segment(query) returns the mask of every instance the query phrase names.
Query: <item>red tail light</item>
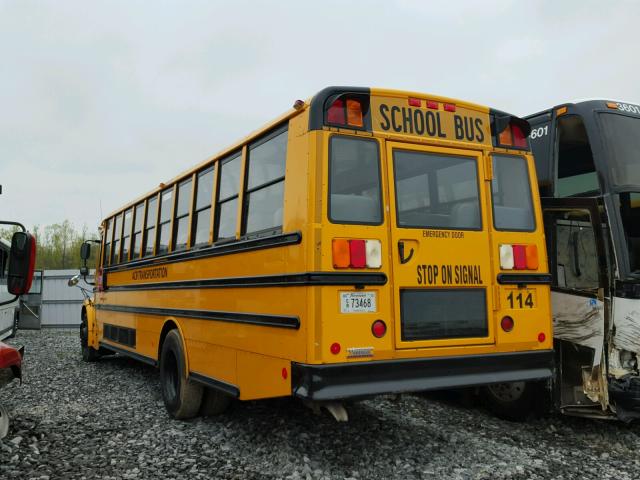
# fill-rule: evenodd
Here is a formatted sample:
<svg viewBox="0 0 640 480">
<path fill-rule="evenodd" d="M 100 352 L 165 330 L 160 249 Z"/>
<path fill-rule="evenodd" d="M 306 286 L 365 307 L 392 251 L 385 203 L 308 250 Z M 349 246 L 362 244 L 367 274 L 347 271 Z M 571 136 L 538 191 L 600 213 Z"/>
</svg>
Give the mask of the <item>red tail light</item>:
<svg viewBox="0 0 640 480">
<path fill-rule="evenodd" d="M 519 125 L 514 124 L 511 125 L 511 129 L 513 137 L 513 146 L 521 148 L 527 148 L 528 146 L 527 139 Z"/>
<path fill-rule="evenodd" d="M 349 240 L 350 256 L 350 266 L 354 268 L 364 268 L 366 265 L 366 255 L 365 240 Z"/>
<path fill-rule="evenodd" d="M 327 112 L 327 122 L 340 125 L 346 125 L 345 105 L 343 100 L 340 98 L 333 102 L 333 103 L 329 108 Z"/>
<path fill-rule="evenodd" d="M 339 354 L 341 350 L 341 346 L 339 343 L 335 342 L 330 346 L 330 349 L 331 353 L 335 355 Z"/>
<path fill-rule="evenodd" d="M 527 264 L 526 257 L 526 245 L 513 245 L 514 268 L 517 270 L 522 270 L 526 269 Z"/>
<path fill-rule="evenodd" d="M 373 322 L 372 327 L 372 333 L 376 338 L 380 338 L 384 336 L 386 334 L 387 328 L 387 327 L 384 321 L 380 320 L 377 320 Z"/>
<path fill-rule="evenodd" d="M 514 321 L 511 316 L 506 316 L 502 318 L 501 323 L 501 327 L 505 332 L 509 332 L 513 330 L 514 326 Z"/>
</svg>

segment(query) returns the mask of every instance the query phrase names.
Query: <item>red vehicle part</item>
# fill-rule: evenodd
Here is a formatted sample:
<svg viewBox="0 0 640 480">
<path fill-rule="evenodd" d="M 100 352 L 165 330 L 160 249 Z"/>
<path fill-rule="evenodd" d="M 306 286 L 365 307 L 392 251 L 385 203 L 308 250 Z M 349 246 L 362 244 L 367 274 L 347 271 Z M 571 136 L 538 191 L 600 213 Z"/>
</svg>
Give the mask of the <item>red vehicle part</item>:
<svg viewBox="0 0 640 480">
<path fill-rule="evenodd" d="M 22 359 L 24 351 L 23 346 L 19 349 L 9 345 L 0 342 L 0 389 L 17 377 L 21 380 L 21 373 Z M 0 405 L 0 438 L 3 438 L 8 433 L 9 419 L 7 411 Z"/>
</svg>

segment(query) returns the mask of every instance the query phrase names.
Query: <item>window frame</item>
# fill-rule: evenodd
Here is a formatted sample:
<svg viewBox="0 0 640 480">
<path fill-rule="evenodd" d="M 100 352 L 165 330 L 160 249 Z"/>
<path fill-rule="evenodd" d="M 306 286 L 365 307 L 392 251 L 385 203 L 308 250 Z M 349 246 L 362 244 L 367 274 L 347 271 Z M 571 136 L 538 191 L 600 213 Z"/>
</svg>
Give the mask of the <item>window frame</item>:
<svg viewBox="0 0 640 480">
<path fill-rule="evenodd" d="M 216 185 L 215 190 L 215 223 L 213 226 L 213 244 L 219 244 L 227 243 L 238 240 L 237 233 L 237 224 L 239 205 L 241 201 L 241 196 L 244 184 L 243 180 L 245 159 L 244 150 L 247 147 L 245 146 L 240 149 L 232 153 L 217 161 L 218 166 L 216 174 L 217 178 L 215 180 Z M 240 158 L 240 169 L 238 190 L 235 195 L 231 195 L 220 201 L 220 196 L 223 165 L 231 162 Z M 236 213 L 236 224 L 233 236 L 220 238 L 219 233 L 220 213 L 222 205 L 233 200 L 237 200 Z"/>
<path fill-rule="evenodd" d="M 393 172 L 393 177 L 391 180 L 393 183 L 396 221 L 395 228 L 416 229 L 427 229 L 457 231 L 484 231 L 483 212 L 482 198 L 483 194 L 481 187 L 482 178 L 480 168 L 481 157 L 435 152 L 427 150 L 422 150 L 406 148 L 392 148 L 391 153 L 391 160 Z M 475 164 L 478 211 L 479 217 L 479 228 L 454 227 L 448 227 L 425 225 L 400 225 L 400 217 L 398 197 L 398 192 L 396 180 L 396 165 L 394 153 L 398 151 L 421 154 L 425 155 L 451 157 L 470 160 Z M 433 183 L 429 177 L 429 192 L 431 197 Z M 438 195 L 437 187 L 434 194 Z"/>
<path fill-rule="evenodd" d="M 217 192 L 217 174 L 219 169 L 218 162 L 213 163 L 198 170 L 194 174 L 193 202 L 192 211 L 192 216 L 190 224 L 190 229 L 189 246 L 196 249 L 205 248 L 213 242 L 213 238 L 215 226 L 215 208 Z M 209 204 L 199 208 L 197 206 L 197 194 L 199 186 L 199 180 L 201 175 L 207 175 L 211 170 L 212 176 L 211 195 Z M 194 222 L 199 213 L 207 209 L 210 208 L 209 217 L 209 221 L 207 241 L 199 244 L 195 243 L 196 236 L 197 220 Z"/>
<path fill-rule="evenodd" d="M 120 248 L 121 256 L 124 249 L 125 242 L 128 238 L 127 259 L 121 259 L 120 263 L 125 263 L 129 261 L 131 257 L 131 247 L 132 231 L 134 227 L 135 213 L 135 204 L 126 209 L 122 211 L 123 216 L 122 239 Z M 126 216 L 127 212 L 131 212 L 131 223 L 128 235 L 124 228 L 126 221 Z"/>
<path fill-rule="evenodd" d="M 247 200 L 251 194 L 268 188 L 279 183 L 283 183 L 283 200 L 282 204 L 283 222 L 284 224 L 284 192 L 288 152 L 288 148 L 285 151 L 284 166 L 284 170 L 281 176 L 250 188 L 248 186 L 251 163 L 251 157 L 250 152 L 252 148 L 256 148 L 281 135 L 286 133 L 286 145 L 288 147 L 289 131 L 288 123 L 284 123 L 269 132 L 263 136 L 246 145 L 246 154 L 244 160 L 244 172 L 242 182 L 242 202 L 241 211 L 242 213 L 240 231 L 240 239 L 262 238 L 277 235 L 283 233 L 283 225 L 268 228 L 251 232 L 247 232 L 247 225 L 249 210 L 249 203 Z"/>
<path fill-rule="evenodd" d="M 180 181 L 175 182 L 174 187 L 174 193 L 176 196 L 173 201 L 174 205 L 172 211 L 171 242 L 171 251 L 186 251 L 190 249 L 191 235 L 191 227 L 193 210 L 195 198 L 194 196 L 195 184 L 194 179 L 195 173 L 193 173 L 187 177 L 182 178 Z M 178 204 L 180 197 L 180 186 L 190 182 L 190 186 L 189 199 L 187 203 L 187 211 L 185 214 L 178 216 Z M 187 216 L 187 222 L 186 231 L 187 237 L 184 247 L 179 250 L 176 250 L 176 243 L 179 225 L 179 221 Z"/>
<path fill-rule="evenodd" d="M 529 169 L 530 165 L 526 157 L 518 155 L 498 153 L 491 153 L 491 164 L 492 180 L 489 187 L 491 194 L 492 223 L 494 230 L 505 232 L 535 232 L 537 229 L 537 221 L 532 188 L 531 175 Z M 493 198 L 494 193 L 493 190 L 493 179 L 495 178 L 494 157 L 509 158 L 519 158 L 524 162 L 528 185 L 529 198 L 529 202 L 531 209 L 531 215 L 533 220 L 533 224 L 531 229 L 498 228 L 495 223 L 496 218 L 495 211 L 495 204 Z"/>
<path fill-rule="evenodd" d="M 151 195 L 145 199 L 145 209 L 144 216 L 145 220 L 142 246 L 141 251 L 141 258 L 150 258 L 156 255 L 157 230 L 158 228 L 159 214 L 160 190 L 155 195 Z M 155 220 L 152 227 L 147 225 L 149 204 L 154 198 L 156 202 L 156 211 Z M 146 252 L 149 244 L 148 233 L 153 227 L 154 236 L 152 246 L 152 252 L 147 255 Z"/>
<path fill-rule="evenodd" d="M 177 184 L 176 183 L 165 187 L 159 191 L 158 210 L 154 256 L 161 256 L 169 254 L 172 252 L 173 242 L 173 232 L 174 218 L 176 203 L 176 198 Z M 166 221 L 162 222 L 162 195 L 168 192 L 171 192 L 170 209 L 169 215 Z M 161 227 L 169 223 L 167 250 L 166 252 L 158 253 L 161 239 Z"/>
<path fill-rule="evenodd" d="M 123 225 L 123 211 L 120 211 L 112 217 L 114 220 L 114 225 L 112 245 L 111 254 L 111 260 L 110 265 L 117 265 L 121 263 L 120 260 L 121 245 Z M 116 241 L 116 231 L 118 228 L 120 230 L 120 234 L 117 239 L 118 243 L 116 252 L 113 247 Z M 122 217 L 120 220 L 120 226 L 117 225 L 118 221 L 118 217 Z"/>
<path fill-rule="evenodd" d="M 132 227 L 130 254 L 130 261 L 142 258 L 143 249 L 144 243 L 145 225 L 146 219 L 146 197 L 145 199 L 137 203 L 132 207 L 134 212 Z M 135 251 L 135 236 L 139 233 L 140 235 L 141 243 L 140 247 L 140 251 L 138 255 L 134 257 Z M 137 218 L 138 207 L 141 207 L 141 211 L 142 215 L 140 230 L 138 231 L 135 230 Z"/>
<path fill-rule="evenodd" d="M 342 225 L 360 225 L 379 226 L 385 224 L 384 206 L 384 191 L 382 181 L 382 168 L 381 149 L 379 140 L 375 138 L 341 134 L 331 134 L 328 140 L 327 176 L 327 217 L 330 223 Z M 378 171 L 379 204 L 380 222 L 343 221 L 334 220 L 331 215 L 332 174 L 332 164 L 333 142 L 335 138 L 346 138 L 351 140 L 371 142 L 375 143 L 376 147 Z"/>
</svg>

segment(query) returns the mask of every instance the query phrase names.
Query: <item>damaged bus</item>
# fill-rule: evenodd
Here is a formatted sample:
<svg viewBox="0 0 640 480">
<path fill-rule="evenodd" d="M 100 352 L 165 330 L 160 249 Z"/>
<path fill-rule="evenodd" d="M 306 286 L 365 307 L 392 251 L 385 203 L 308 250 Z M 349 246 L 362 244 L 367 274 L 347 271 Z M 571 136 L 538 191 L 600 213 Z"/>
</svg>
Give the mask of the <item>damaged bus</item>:
<svg viewBox="0 0 640 480">
<path fill-rule="evenodd" d="M 627 422 L 640 416 L 640 376 L 638 360 L 640 356 L 640 106 L 617 101 L 592 100 L 560 105 L 528 117 L 532 129 L 530 137 L 538 174 L 552 278 L 552 301 L 556 369 L 551 398 L 556 409 L 568 414 L 596 417 L 616 417 Z"/>
<path fill-rule="evenodd" d="M 232 398 L 247 400 L 292 395 L 313 404 L 326 406 L 339 420 L 347 417 L 339 401 L 381 394 L 484 385 L 495 382 L 547 380 L 553 364 L 550 301 L 550 283 L 535 170 L 528 144 L 529 123 L 512 115 L 470 103 L 424 94 L 370 88 L 328 87 L 308 101 L 296 101 L 291 110 L 239 142 L 109 214 L 102 222 L 94 296 L 83 303 L 81 341 L 84 360 L 92 361 L 105 353 L 119 353 L 160 368 L 161 389 L 167 411 L 177 419 L 222 412 Z M 86 261 L 92 248 L 85 242 L 80 256 Z"/>
</svg>

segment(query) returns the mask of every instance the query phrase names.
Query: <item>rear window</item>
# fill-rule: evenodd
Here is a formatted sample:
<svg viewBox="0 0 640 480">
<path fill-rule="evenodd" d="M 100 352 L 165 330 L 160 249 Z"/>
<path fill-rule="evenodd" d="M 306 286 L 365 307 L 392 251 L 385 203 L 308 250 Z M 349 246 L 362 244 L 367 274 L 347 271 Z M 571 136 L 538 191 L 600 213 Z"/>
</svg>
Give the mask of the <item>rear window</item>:
<svg viewBox="0 0 640 480">
<path fill-rule="evenodd" d="M 364 224 L 378 225 L 382 223 L 381 191 L 380 182 L 380 167 L 378 143 L 374 140 L 339 136 L 332 136 L 330 143 L 330 158 L 329 173 L 330 177 L 329 216 L 330 220 L 335 223 Z"/>
<path fill-rule="evenodd" d="M 481 226 L 480 205 L 479 201 L 477 164 L 475 159 L 471 158 L 410 151 L 395 150 L 393 154 L 398 226 L 408 228 L 427 228 L 480 230 Z"/>
<path fill-rule="evenodd" d="M 494 227 L 498 230 L 521 231 L 532 231 L 536 228 L 532 205 L 531 189 L 526 160 L 522 157 L 517 156 L 493 155 L 493 169 L 492 192 L 494 219 Z"/>
</svg>

